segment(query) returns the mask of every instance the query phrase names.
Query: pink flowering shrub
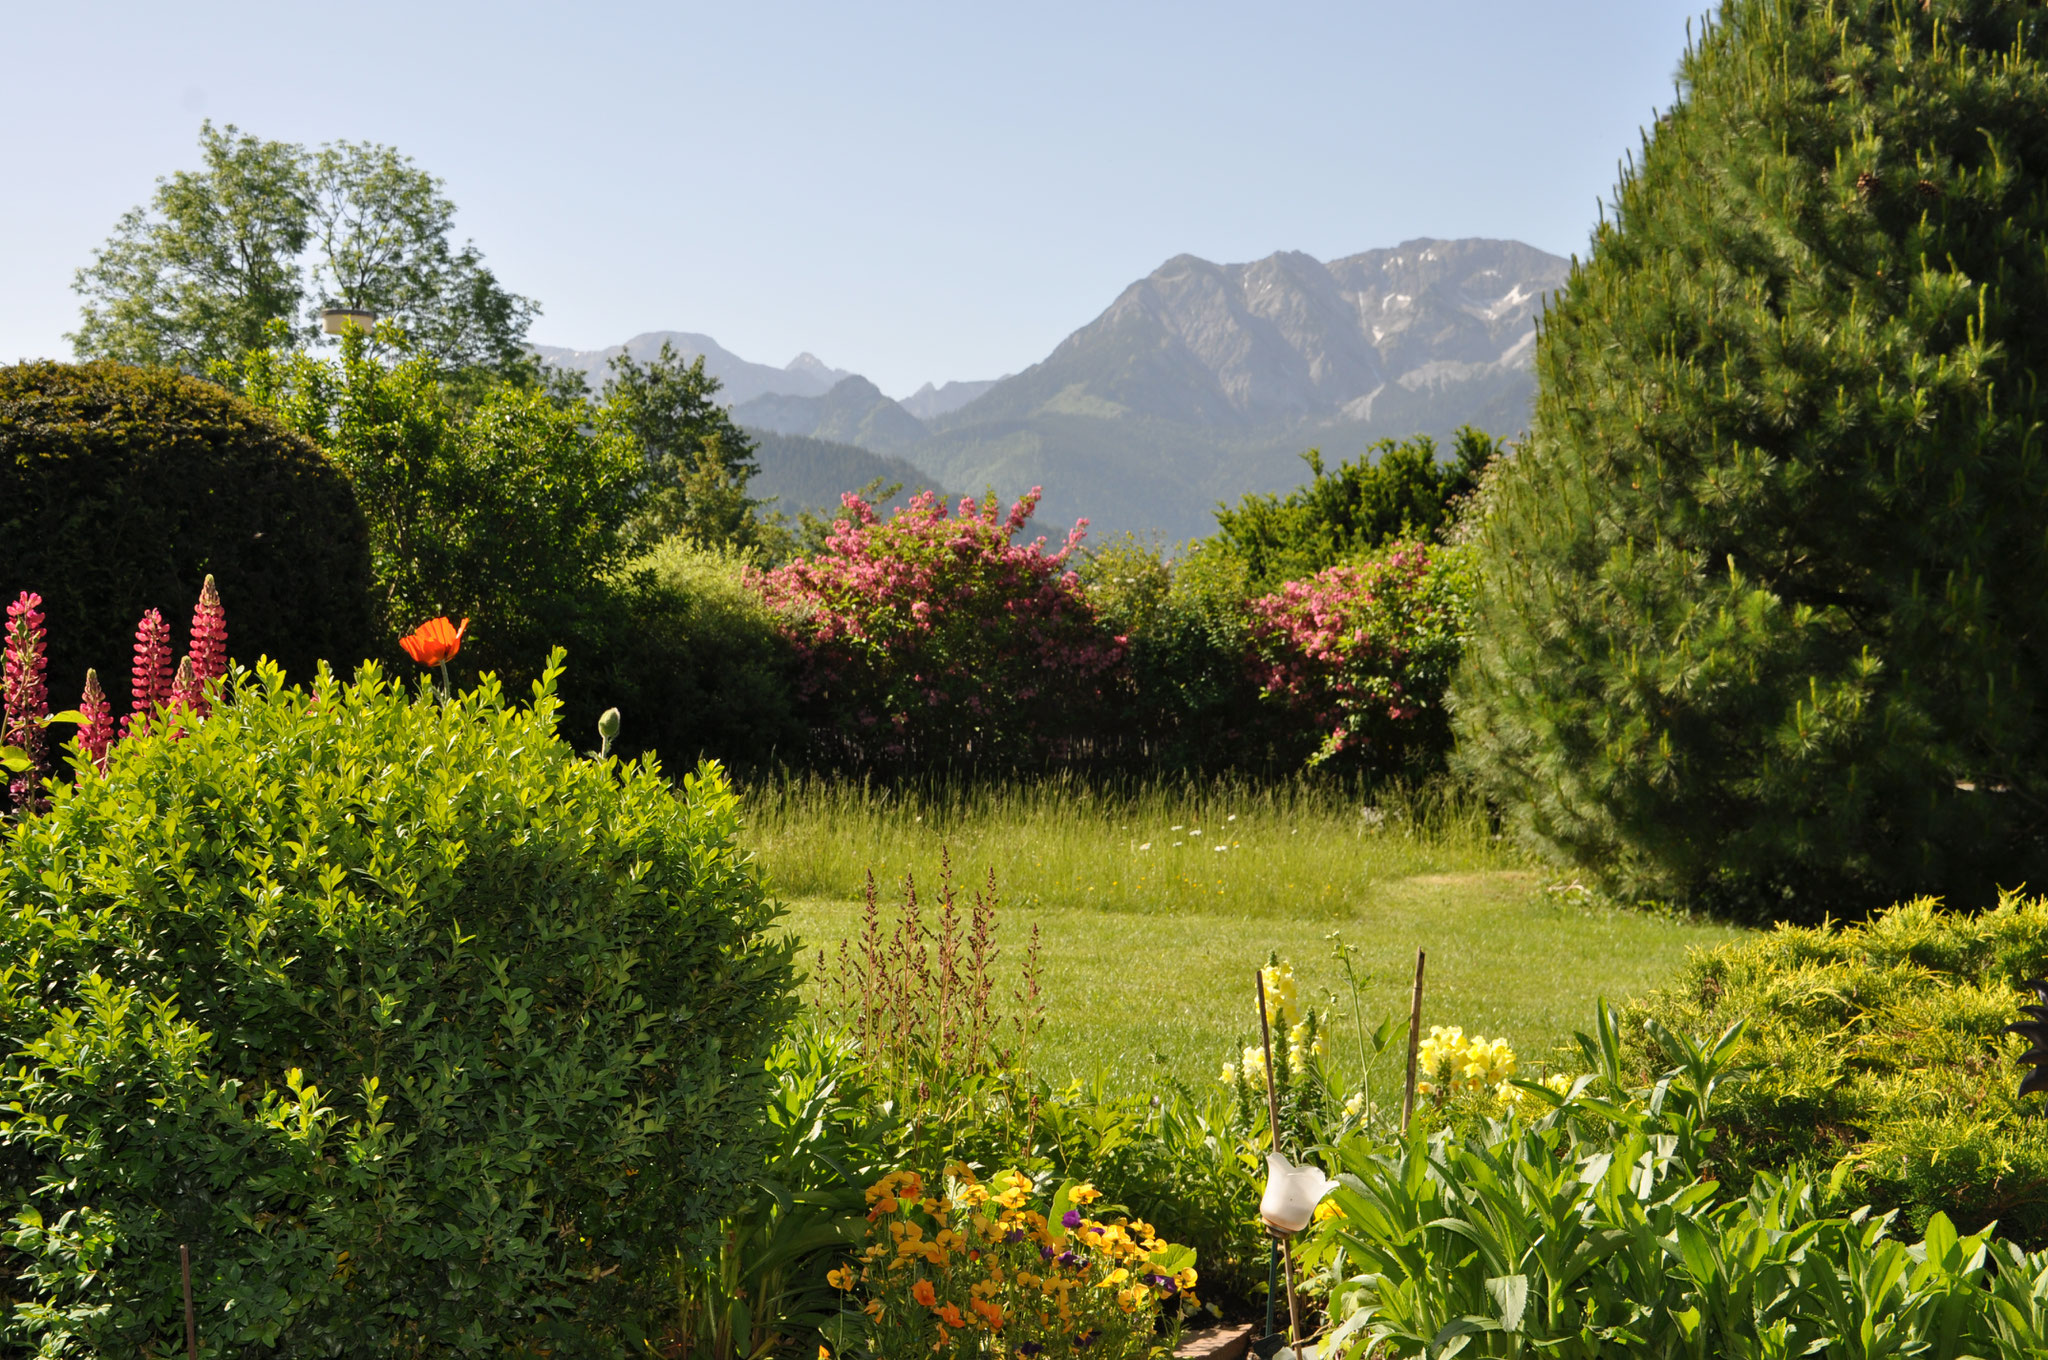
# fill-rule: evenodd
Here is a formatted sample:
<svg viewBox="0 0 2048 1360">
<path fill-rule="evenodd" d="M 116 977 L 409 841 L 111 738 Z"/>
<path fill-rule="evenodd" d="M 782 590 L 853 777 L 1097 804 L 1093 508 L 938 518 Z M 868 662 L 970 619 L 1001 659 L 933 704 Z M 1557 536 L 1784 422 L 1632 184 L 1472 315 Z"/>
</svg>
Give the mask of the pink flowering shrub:
<svg viewBox="0 0 2048 1360">
<path fill-rule="evenodd" d="M 1321 736 L 1310 764 L 1339 760 L 1380 773 L 1439 761 L 1451 743 L 1444 697 L 1467 631 L 1470 591 L 1463 559 L 1457 550 L 1404 541 L 1357 565 L 1336 565 L 1249 603 L 1252 668 L 1265 699 Z"/>
<path fill-rule="evenodd" d="M 930 492 L 917 497 L 884 522 L 868 503 L 849 493 L 823 555 L 791 562 L 758 578 L 799 657 L 798 700 L 826 759 L 858 764 L 1014 761 L 1070 754 L 1092 734 L 1124 652 L 1124 640 L 1104 630 L 1068 561 L 1087 524 L 1079 520 L 1060 549 L 1048 553 L 1045 538 L 1016 542 L 1040 499 L 1036 487 L 1002 516 L 995 501 L 963 498 L 953 514 Z"/>
</svg>

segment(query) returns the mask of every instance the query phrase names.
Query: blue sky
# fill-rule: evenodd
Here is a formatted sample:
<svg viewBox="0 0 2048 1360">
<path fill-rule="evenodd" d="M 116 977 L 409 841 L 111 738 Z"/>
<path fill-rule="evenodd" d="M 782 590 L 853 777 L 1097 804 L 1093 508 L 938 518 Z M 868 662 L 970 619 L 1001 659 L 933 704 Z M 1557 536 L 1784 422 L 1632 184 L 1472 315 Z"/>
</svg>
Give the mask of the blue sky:
<svg viewBox="0 0 2048 1360">
<path fill-rule="evenodd" d="M 1183 252 L 1235 262 L 1290 248 L 1329 258 L 1421 236 L 1514 237 L 1562 254 L 1581 250 L 1622 157 L 1664 103 L 1697 0 L 1432 0 L 1428 3 L 799 4 L 775 0 L 698 4 L 95 4 L 9 5 L 0 112 L 12 134 L 0 150 L 0 359 L 68 355 L 73 272 L 164 173 L 192 165 L 202 117 L 282 141 L 386 141 L 446 180 L 459 220 L 507 285 L 542 302 L 535 341 L 594 348 L 652 328 L 704 331 L 747 358 L 780 364 L 806 349 L 904 396 L 923 381 L 987 377 L 1028 366 L 1162 260 Z"/>
</svg>

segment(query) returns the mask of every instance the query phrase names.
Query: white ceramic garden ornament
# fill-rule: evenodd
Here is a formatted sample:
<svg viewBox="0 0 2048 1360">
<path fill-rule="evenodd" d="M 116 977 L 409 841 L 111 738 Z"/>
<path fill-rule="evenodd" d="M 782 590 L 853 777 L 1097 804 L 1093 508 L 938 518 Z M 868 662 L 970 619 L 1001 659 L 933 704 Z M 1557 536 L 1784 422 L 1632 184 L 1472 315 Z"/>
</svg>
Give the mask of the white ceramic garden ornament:
<svg viewBox="0 0 2048 1360">
<path fill-rule="evenodd" d="M 1295 1166 L 1277 1151 L 1267 1155 L 1268 1179 L 1260 1204 L 1260 1216 L 1268 1226 L 1282 1233 L 1294 1234 L 1309 1226 L 1317 1203 L 1336 1186 L 1319 1168 L 1311 1165 Z"/>
</svg>

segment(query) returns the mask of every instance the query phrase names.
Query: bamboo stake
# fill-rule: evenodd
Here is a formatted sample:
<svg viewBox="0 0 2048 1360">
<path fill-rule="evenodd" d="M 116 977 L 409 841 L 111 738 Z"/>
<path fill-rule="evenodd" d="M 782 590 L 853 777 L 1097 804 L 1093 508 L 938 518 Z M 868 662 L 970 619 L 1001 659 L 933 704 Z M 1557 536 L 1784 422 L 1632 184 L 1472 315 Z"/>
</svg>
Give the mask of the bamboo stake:
<svg viewBox="0 0 2048 1360">
<path fill-rule="evenodd" d="M 1416 1094 L 1419 1035 L 1424 981 L 1425 951 L 1418 950 L 1412 991 L 1410 1025 L 1408 1041 L 1406 1076 L 1402 1108 L 1401 1131 L 1405 1139 L 1411 1121 Z"/>
<path fill-rule="evenodd" d="M 1269 1132 L 1273 1152 L 1282 1156 L 1278 1123 L 1277 1094 L 1266 993 L 1262 968 L 1255 973 L 1259 1008 L 1269 1109 Z M 1274 1232 L 1280 1242 L 1286 1284 L 1290 1323 L 1289 1344 L 1298 1344 L 1300 1328 L 1298 1299 L 1295 1291 L 1291 1257 L 1291 1243 L 1287 1236 Z"/>
<path fill-rule="evenodd" d="M 189 1246 L 181 1244 L 180 1250 L 188 1360 L 197 1360 L 198 1354 L 195 1317 L 191 1284 L 191 1267 Z"/>
</svg>

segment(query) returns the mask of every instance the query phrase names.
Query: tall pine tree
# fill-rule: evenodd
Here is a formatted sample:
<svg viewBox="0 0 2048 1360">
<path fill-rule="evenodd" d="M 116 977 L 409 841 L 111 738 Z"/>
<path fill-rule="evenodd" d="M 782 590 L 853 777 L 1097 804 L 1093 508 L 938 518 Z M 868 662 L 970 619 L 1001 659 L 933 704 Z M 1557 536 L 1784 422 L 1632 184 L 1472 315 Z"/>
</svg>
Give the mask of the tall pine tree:
<svg viewBox="0 0 2048 1360">
<path fill-rule="evenodd" d="M 1975 903 L 2003 884 L 2048 882 L 2048 298 L 2048 11 L 2038 0 L 1727 0 L 1683 58 L 1679 96 L 1622 178 L 1613 214 L 1541 323 L 1533 435 L 1489 487 L 1475 637 L 1457 692 L 1463 761 L 1521 829 L 1621 892 L 1779 918 L 1858 911 L 1922 890 Z"/>
</svg>

